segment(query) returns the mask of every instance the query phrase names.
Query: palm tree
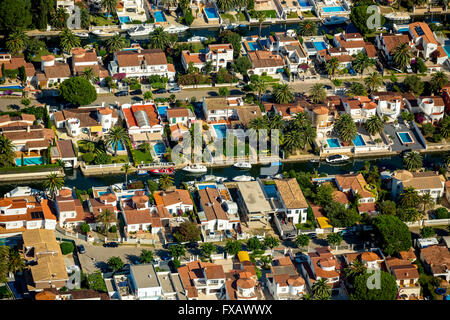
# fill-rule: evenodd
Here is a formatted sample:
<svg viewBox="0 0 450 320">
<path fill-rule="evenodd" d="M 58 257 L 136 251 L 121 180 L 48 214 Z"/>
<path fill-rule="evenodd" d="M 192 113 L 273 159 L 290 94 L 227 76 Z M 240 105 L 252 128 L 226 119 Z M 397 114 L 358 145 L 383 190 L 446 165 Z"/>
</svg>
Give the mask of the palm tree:
<svg viewBox="0 0 450 320">
<path fill-rule="evenodd" d="M 14 274 L 19 271 L 23 271 L 25 269 L 26 265 L 25 266 L 25 261 L 17 250 L 12 250 L 9 255 L 8 266 L 8 270 Z"/>
<path fill-rule="evenodd" d="M 334 76 L 336 72 L 339 68 L 339 62 L 337 58 L 335 57 L 333 57 L 327 62 L 325 66 L 328 74 L 330 77 Z"/>
<path fill-rule="evenodd" d="M 158 27 L 150 34 L 149 39 L 149 44 L 151 48 L 160 48 L 158 49 L 164 50 L 168 47 L 169 43 L 169 35 L 162 27 Z"/>
<path fill-rule="evenodd" d="M 314 296 L 311 294 L 306 293 L 302 296 L 302 300 L 314 300 Z"/>
<path fill-rule="evenodd" d="M 325 101 L 327 93 L 325 87 L 321 84 L 317 83 L 319 84 L 314 84 L 310 91 L 310 96 L 313 102 L 316 103 L 321 103 Z"/>
<path fill-rule="evenodd" d="M 69 17 L 70 16 L 65 7 L 61 6 L 59 6 L 54 13 L 52 21 L 52 26 L 53 26 L 58 29 L 61 30 L 67 27 L 67 20 Z"/>
<path fill-rule="evenodd" d="M 312 292 L 314 297 L 319 300 L 327 300 L 330 298 L 331 294 L 331 289 L 327 282 L 327 280 L 323 278 L 321 278 L 314 283 L 312 287 Z"/>
<path fill-rule="evenodd" d="M 417 191 L 413 188 L 412 187 L 408 187 L 400 194 L 400 198 L 399 202 L 402 207 L 407 208 L 414 208 L 418 206 L 421 200 L 420 196 L 419 196 Z"/>
<path fill-rule="evenodd" d="M 128 174 L 131 168 L 129 164 L 127 163 L 126 162 L 123 166 L 122 164 L 121 171 L 124 171 L 125 175 L 125 180 L 126 178 L 125 185 L 128 186 L 127 179 Z"/>
<path fill-rule="evenodd" d="M 46 179 L 43 183 L 44 188 L 49 192 L 52 198 L 54 198 L 54 197 L 59 190 L 64 186 L 64 179 L 56 174 L 57 173 L 52 173 L 48 175 Z"/>
<path fill-rule="evenodd" d="M 15 147 L 12 142 L 12 141 L 3 135 L 0 135 L 0 167 L 4 167 L 9 166 L 15 164 L 14 162 L 15 154 Z"/>
<path fill-rule="evenodd" d="M 311 126 L 312 125 L 307 125 L 309 126 L 306 126 L 303 132 L 303 138 L 302 140 L 304 144 L 303 148 L 304 148 L 306 152 L 306 148 L 308 145 L 312 145 L 317 136 L 317 132 L 316 128 Z"/>
<path fill-rule="evenodd" d="M 292 88 L 287 84 L 281 84 L 273 87 L 273 95 L 275 99 L 276 103 L 282 104 L 289 103 L 294 99 L 294 95 L 292 92 Z"/>
<path fill-rule="evenodd" d="M 360 83 L 358 82 L 353 82 L 350 87 L 347 93 L 350 96 L 367 96 L 367 92 L 366 88 Z"/>
<path fill-rule="evenodd" d="M 124 145 L 128 144 L 130 138 L 129 137 L 126 131 L 123 127 L 117 126 L 113 126 L 105 135 L 105 142 L 107 146 L 112 146 L 114 151 L 114 156 L 117 156 L 117 151 L 119 142 L 120 142 Z"/>
<path fill-rule="evenodd" d="M 266 80 L 262 79 L 264 78 L 259 78 L 254 81 L 253 82 L 253 87 L 258 94 L 258 99 L 260 103 L 261 101 L 263 92 L 266 92 L 268 86 Z"/>
<path fill-rule="evenodd" d="M 67 28 L 66 28 L 61 31 L 59 35 L 60 47 L 64 52 L 69 53 L 70 53 L 73 48 L 80 47 L 81 43 L 80 38 L 73 33 Z"/>
<path fill-rule="evenodd" d="M 283 136 L 283 149 L 289 153 L 293 153 L 293 151 L 298 150 L 305 143 L 302 141 L 302 137 L 299 131 L 291 131 L 293 130 L 286 132 Z"/>
<path fill-rule="evenodd" d="M 91 68 L 85 68 L 83 72 L 82 72 L 80 76 L 85 79 L 91 82 L 94 81 L 95 77 L 94 70 Z"/>
<path fill-rule="evenodd" d="M 299 23 L 298 32 L 299 35 L 302 36 L 312 36 L 317 34 L 317 29 L 318 31 L 317 25 L 316 23 L 310 20 L 303 20 L 303 21 Z"/>
<path fill-rule="evenodd" d="M 448 79 L 447 75 L 443 72 L 440 71 L 433 74 L 430 82 L 432 90 L 436 93 L 439 93 L 442 87 L 448 83 Z"/>
<path fill-rule="evenodd" d="M 359 52 L 356 56 L 352 62 L 352 66 L 354 70 L 362 75 L 364 71 L 365 70 L 369 67 L 375 65 L 375 60 L 370 58 L 365 54 L 361 52 Z"/>
<path fill-rule="evenodd" d="M 261 33 L 262 25 L 266 19 L 266 16 L 264 12 L 262 11 L 257 11 L 256 14 L 256 19 L 258 19 L 259 29 L 259 35 L 261 38 Z"/>
<path fill-rule="evenodd" d="M 392 55 L 394 64 L 400 69 L 402 69 L 406 67 L 410 62 L 413 55 L 411 48 L 408 43 L 402 43 L 393 49 Z"/>
<path fill-rule="evenodd" d="M 114 12 L 116 9 L 116 5 L 117 7 L 118 0 L 101 0 L 100 4 L 102 8 L 106 10 L 107 15 L 107 19 L 109 19 L 110 13 Z"/>
<path fill-rule="evenodd" d="M 62 159 L 58 159 L 55 161 L 55 165 L 56 164 L 58 168 L 63 169 L 65 168 L 65 163 Z"/>
<path fill-rule="evenodd" d="M 110 227 L 111 223 L 115 218 L 115 214 L 107 209 L 106 209 L 100 213 L 97 217 L 97 221 L 101 222 L 103 225 L 103 229 L 105 233 Z"/>
<path fill-rule="evenodd" d="M 171 187 L 172 185 L 173 187 L 173 179 L 171 176 L 164 174 L 164 176 L 163 174 L 159 180 L 159 188 L 165 191 Z"/>
<path fill-rule="evenodd" d="M 374 115 L 365 122 L 365 127 L 368 133 L 373 136 L 374 135 L 383 131 L 384 126 L 383 122 L 378 116 Z"/>
<path fill-rule="evenodd" d="M 357 130 L 356 125 L 352 118 L 350 114 L 345 114 L 341 116 L 341 118 L 336 121 L 334 127 L 342 141 L 346 143 L 350 143 L 357 135 Z"/>
<path fill-rule="evenodd" d="M 427 209 L 433 209 L 435 203 L 434 200 L 429 193 L 424 193 L 420 198 L 420 202 L 423 206 L 423 208 L 422 213 L 425 214 Z"/>
<path fill-rule="evenodd" d="M 420 169 L 423 165 L 423 160 L 421 154 L 417 152 L 413 151 L 406 154 L 403 159 L 403 163 L 407 170 L 411 171 Z"/>
<path fill-rule="evenodd" d="M 446 138 L 450 137 L 450 117 L 448 116 L 444 116 L 444 118 L 440 121 L 439 126 L 439 131 L 441 135 L 445 138 Z"/>
<path fill-rule="evenodd" d="M 106 41 L 106 47 L 108 51 L 108 52 L 113 53 L 120 50 L 125 47 L 125 38 L 117 34 L 110 38 Z"/>
<path fill-rule="evenodd" d="M 376 92 L 379 87 L 383 84 L 383 79 L 380 73 L 376 72 L 371 73 L 368 77 L 364 79 L 365 84 L 370 92 Z"/>
<path fill-rule="evenodd" d="M 26 48 L 28 40 L 28 36 L 21 30 L 19 29 L 10 33 L 7 39 L 5 44 L 7 49 L 12 55 L 16 55 L 20 53 Z"/>
<path fill-rule="evenodd" d="M 365 266 L 363 262 L 359 259 L 355 259 L 347 269 L 346 267 L 345 274 L 345 275 L 348 279 L 353 280 L 359 275 L 365 272 L 367 268 Z M 349 282 L 354 282 L 352 281 L 351 281 Z"/>
<path fill-rule="evenodd" d="M 218 7 L 221 11 L 226 12 L 230 10 L 230 9 L 234 7 L 235 1 L 233 0 L 217 0 L 216 2 Z"/>
</svg>

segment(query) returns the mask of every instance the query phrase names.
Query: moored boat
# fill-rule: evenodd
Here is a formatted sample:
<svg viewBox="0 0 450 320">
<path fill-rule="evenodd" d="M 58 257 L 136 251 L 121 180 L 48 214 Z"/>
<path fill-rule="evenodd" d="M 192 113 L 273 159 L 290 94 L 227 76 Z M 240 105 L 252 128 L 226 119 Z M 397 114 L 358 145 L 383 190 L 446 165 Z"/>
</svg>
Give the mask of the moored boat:
<svg viewBox="0 0 450 320">
<path fill-rule="evenodd" d="M 235 167 L 241 169 L 249 169 L 251 168 L 251 164 L 248 162 L 238 162 L 232 165 Z"/>
<path fill-rule="evenodd" d="M 240 182 L 254 181 L 255 179 L 253 177 L 246 175 L 240 175 L 242 176 L 237 176 L 232 179 L 233 181 Z"/>
<path fill-rule="evenodd" d="M 326 160 L 327 163 L 340 163 L 345 161 L 351 158 L 347 157 L 349 156 L 337 154 L 336 155 L 332 155 L 327 157 Z"/>
<path fill-rule="evenodd" d="M 174 168 L 172 167 L 167 168 L 153 169 L 149 170 L 152 174 L 159 175 L 164 175 L 162 174 L 170 175 L 174 174 Z"/>
<path fill-rule="evenodd" d="M 192 173 L 203 173 L 207 172 L 207 170 L 206 166 L 198 164 L 194 164 L 183 168 L 183 172 L 184 171 Z"/>
</svg>

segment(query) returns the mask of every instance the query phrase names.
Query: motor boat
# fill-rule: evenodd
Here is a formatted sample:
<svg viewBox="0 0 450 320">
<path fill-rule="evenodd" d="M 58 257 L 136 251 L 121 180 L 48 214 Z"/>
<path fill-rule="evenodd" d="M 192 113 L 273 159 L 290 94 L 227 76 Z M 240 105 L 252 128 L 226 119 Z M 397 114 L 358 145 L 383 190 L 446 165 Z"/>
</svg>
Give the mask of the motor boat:
<svg viewBox="0 0 450 320">
<path fill-rule="evenodd" d="M 155 30 L 154 29 L 153 27 L 135 26 L 137 27 L 130 28 L 127 32 L 130 37 L 144 36 L 148 35 Z"/>
<path fill-rule="evenodd" d="M 119 34 L 117 31 L 105 30 L 95 30 L 90 33 L 94 34 L 95 36 L 102 37 L 112 37 Z"/>
<path fill-rule="evenodd" d="M 284 176 L 281 174 L 276 174 L 278 175 L 274 175 L 273 178 L 276 179 L 284 179 Z"/>
<path fill-rule="evenodd" d="M 148 171 L 146 170 L 140 169 L 137 171 L 137 175 L 147 175 L 148 173 Z"/>
<path fill-rule="evenodd" d="M 251 168 L 251 164 L 248 162 L 238 162 L 233 165 L 233 166 L 240 169 L 249 169 Z"/>
<path fill-rule="evenodd" d="M 341 16 L 330 16 L 332 17 L 328 17 L 324 19 L 323 20 L 323 24 L 326 25 L 337 25 L 342 24 L 349 20 L 349 18 Z"/>
<path fill-rule="evenodd" d="M 239 27 L 239 25 L 234 23 L 231 23 L 227 25 L 222 25 L 223 29 L 226 30 L 233 30 Z"/>
<path fill-rule="evenodd" d="M 240 182 L 254 181 L 255 179 L 253 177 L 245 175 L 240 175 L 242 176 L 237 176 L 233 178 L 233 181 Z"/>
<path fill-rule="evenodd" d="M 216 176 L 212 175 L 205 175 L 199 180 L 202 182 L 212 182 L 210 181 L 219 182 L 223 182 L 227 180 L 227 178 L 223 177 Z"/>
<path fill-rule="evenodd" d="M 167 27 L 163 30 L 170 34 L 180 33 L 185 31 L 189 29 L 189 27 L 185 26 L 172 26 L 174 25 Z"/>
<path fill-rule="evenodd" d="M 309 162 L 313 163 L 317 163 L 320 162 L 320 159 L 310 159 Z"/>
<path fill-rule="evenodd" d="M 186 41 L 189 42 L 203 42 L 209 39 L 207 37 L 199 36 L 195 36 L 190 38 Z"/>
<path fill-rule="evenodd" d="M 198 164 L 194 164 L 183 168 L 182 170 L 187 172 L 194 173 L 203 173 L 207 172 L 207 170 L 206 166 Z"/>
<path fill-rule="evenodd" d="M 164 175 L 162 174 L 170 175 L 174 174 L 174 168 L 172 167 L 167 168 L 153 169 L 149 170 L 152 174 L 159 175 Z"/>
<path fill-rule="evenodd" d="M 74 34 L 79 37 L 82 38 L 87 38 L 89 37 L 89 33 L 87 32 L 75 32 Z"/>
<path fill-rule="evenodd" d="M 327 157 L 326 160 L 327 163 L 340 163 L 345 161 L 351 158 L 347 157 L 349 156 L 337 154 L 336 155 L 332 155 Z"/>
</svg>

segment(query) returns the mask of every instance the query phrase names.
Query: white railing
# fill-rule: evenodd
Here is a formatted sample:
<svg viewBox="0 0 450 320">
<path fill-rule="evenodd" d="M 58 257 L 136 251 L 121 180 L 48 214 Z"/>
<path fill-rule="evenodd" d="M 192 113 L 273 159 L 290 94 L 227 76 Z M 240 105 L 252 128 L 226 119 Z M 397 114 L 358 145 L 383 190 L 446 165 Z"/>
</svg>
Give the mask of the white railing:
<svg viewBox="0 0 450 320">
<path fill-rule="evenodd" d="M 96 165 L 87 165 L 83 162 L 82 161 L 81 165 L 83 168 L 87 170 L 92 169 L 110 168 L 122 167 L 125 163 L 104 164 Z M 132 163 L 128 163 L 129 166 L 133 166 L 133 164 Z"/>
<path fill-rule="evenodd" d="M 141 164 L 137 165 L 138 169 L 152 168 L 163 167 L 172 167 L 176 165 L 175 163 L 171 162 L 154 162 L 156 163 Z"/>
</svg>

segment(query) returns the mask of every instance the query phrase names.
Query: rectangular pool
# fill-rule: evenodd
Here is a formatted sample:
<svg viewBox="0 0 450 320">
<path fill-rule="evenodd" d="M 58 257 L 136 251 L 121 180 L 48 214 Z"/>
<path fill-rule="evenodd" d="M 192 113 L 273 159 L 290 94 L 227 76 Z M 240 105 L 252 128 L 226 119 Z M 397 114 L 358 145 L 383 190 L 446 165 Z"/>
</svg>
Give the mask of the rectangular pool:
<svg viewBox="0 0 450 320">
<path fill-rule="evenodd" d="M 154 145 L 153 146 L 154 152 L 155 150 L 156 155 L 161 156 L 159 155 L 164 155 L 166 151 L 166 148 L 164 144 L 165 143 L 159 142 Z"/>
<path fill-rule="evenodd" d="M 125 151 L 125 148 L 121 141 L 118 141 L 117 144 L 117 151 Z M 114 151 L 115 144 L 114 146 L 112 142 L 111 145 L 111 146 Z"/>
<path fill-rule="evenodd" d="M 415 142 L 414 141 L 412 137 L 409 132 L 397 132 L 397 134 L 402 144 L 411 143 Z"/>
<path fill-rule="evenodd" d="M 211 188 L 216 189 L 216 186 L 214 185 L 199 185 L 197 186 L 198 190 L 202 190 L 207 188 Z"/>
<path fill-rule="evenodd" d="M 128 22 L 131 22 L 131 19 L 127 16 L 120 16 L 122 17 L 118 17 L 120 22 L 120 23 L 124 24 Z"/>
<path fill-rule="evenodd" d="M 297 0 L 299 4 L 300 7 L 310 7 L 311 5 L 308 0 Z"/>
<path fill-rule="evenodd" d="M 277 194 L 276 187 L 275 185 L 264 185 L 264 190 L 268 198 L 277 198 Z"/>
<path fill-rule="evenodd" d="M 248 42 L 247 44 L 251 51 L 261 50 L 261 49 L 260 45 L 256 42 Z"/>
<path fill-rule="evenodd" d="M 215 131 L 216 135 L 218 139 L 224 139 L 226 136 L 227 129 L 227 125 L 221 124 L 219 125 L 213 125 L 213 127 Z"/>
<path fill-rule="evenodd" d="M 219 17 L 219 16 L 215 9 L 210 7 L 206 8 L 204 8 L 204 11 L 208 19 L 218 19 Z"/>
<path fill-rule="evenodd" d="M 319 42 L 313 42 L 314 46 L 315 47 L 317 51 L 325 50 L 327 48 L 325 42 L 321 41 L 317 41 Z"/>
<path fill-rule="evenodd" d="M 324 7 L 322 8 L 324 12 L 329 13 L 338 12 L 342 12 L 346 11 L 344 7 L 342 6 L 336 6 L 332 7 Z"/>
<path fill-rule="evenodd" d="M 158 106 L 157 108 L 159 115 L 164 117 L 168 114 L 167 113 L 168 106 Z"/>
<path fill-rule="evenodd" d="M 6 86 L 0 86 L 0 89 L 21 89 L 21 90 L 25 88 L 23 86 L 15 85 L 8 85 Z"/>
<path fill-rule="evenodd" d="M 338 139 L 337 138 L 333 138 L 331 139 L 327 139 L 327 141 L 328 147 L 333 148 L 340 148 L 341 146 Z"/>
<path fill-rule="evenodd" d="M 24 164 L 25 166 L 30 165 L 40 165 L 44 164 L 43 159 L 43 157 L 25 157 L 23 158 Z M 17 166 L 21 166 L 22 164 L 21 158 L 15 158 L 15 162 Z"/>
<path fill-rule="evenodd" d="M 366 144 L 363 138 L 359 133 L 356 137 L 352 140 L 354 145 L 357 146 L 365 146 Z"/>
<path fill-rule="evenodd" d="M 165 22 L 167 21 L 163 12 L 161 11 L 154 11 L 155 21 L 156 22 Z"/>
</svg>

